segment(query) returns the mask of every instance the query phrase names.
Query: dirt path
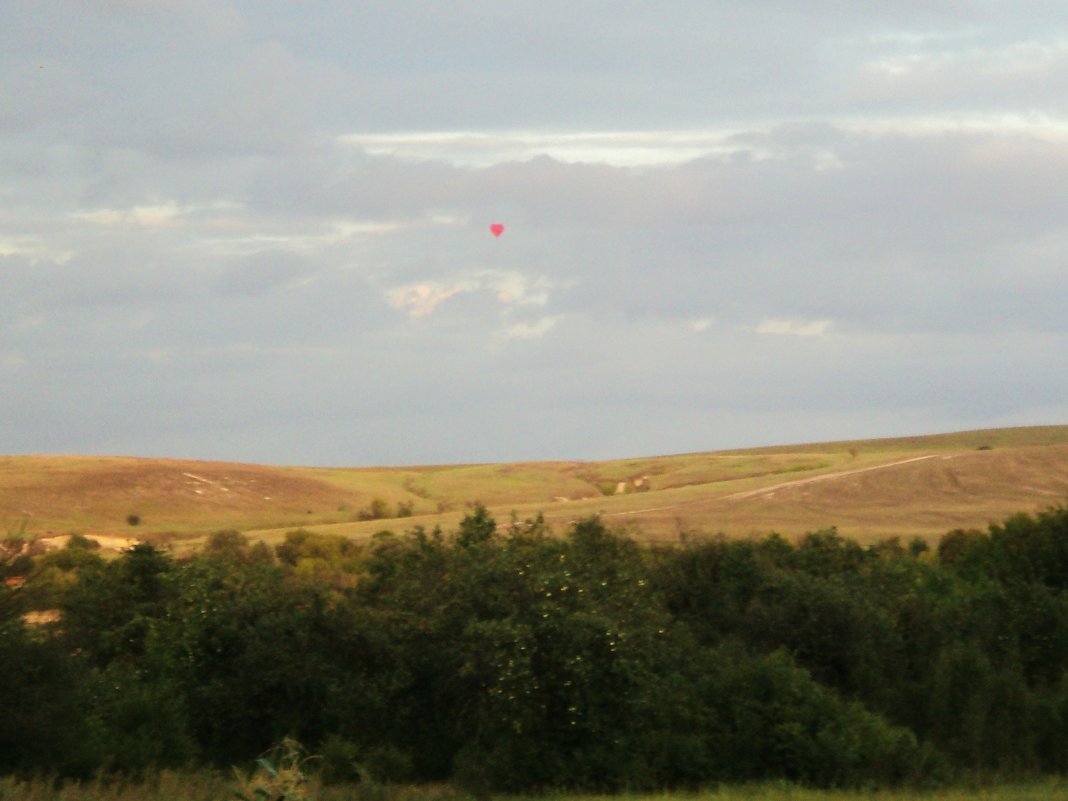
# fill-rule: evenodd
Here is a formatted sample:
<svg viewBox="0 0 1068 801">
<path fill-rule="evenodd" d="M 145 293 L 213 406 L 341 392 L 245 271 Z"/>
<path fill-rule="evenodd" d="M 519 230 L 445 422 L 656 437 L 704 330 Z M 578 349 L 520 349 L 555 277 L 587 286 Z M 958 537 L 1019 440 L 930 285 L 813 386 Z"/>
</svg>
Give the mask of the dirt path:
<svg viewBox="0 0 1068 801">
<path fill-rule="evenodd" d="M 760 496 L 774 493 L 782 489 L 799 486 L 842 477 L 884 469 L 910 463 L 938 458 L 938 454 L 930 454 L 862 468 L 823 474 L 816 476 L 780 483 L 773 486 L 735 493 L 724 496 L 716 500 L 734 500 Z M 942 459 L 952 458 L 943 455 Z"/>
<path fill-rule="evenodd" d="M 769 496 L 783 489 L 874 471 L 885 469 L 910 463 L 938 458 L 949 459 L 953 456 L 932 454 L 909 458 L 872 466 L 823 474 L 816 476 L 779 483 L 772 486 L 734 493 L 711 499 L 715 501 L 736 500 L 764 496 Z M 687 504 L 675 504 L 673 505 L 604 514 L 601 517 L 608 517 L 643 514 L 643 513 L 676 509 Z"/>
<path fill-rule="evenodd" d="M 600 516 L 603 517 L 609 517 L 640 514 L 650 512 L 666 510 L 677 508 L 679 504 L 667 506 L 626 511 L 608 513 Z"/>
</svg>

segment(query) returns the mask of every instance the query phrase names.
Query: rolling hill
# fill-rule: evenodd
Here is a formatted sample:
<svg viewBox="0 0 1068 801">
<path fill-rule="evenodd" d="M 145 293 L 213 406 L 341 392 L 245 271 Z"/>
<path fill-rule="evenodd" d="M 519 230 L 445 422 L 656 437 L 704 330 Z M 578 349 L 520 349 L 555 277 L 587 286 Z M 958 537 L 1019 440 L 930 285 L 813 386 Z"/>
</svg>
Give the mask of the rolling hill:
<svg viewBox="0 0 1068 801">
<path fill-rule="evenodd" d="M 0 534 L 45 538 L 77 531 L 122 542 L 128 538 L 174 540 L 192 545 L 207 532 L 231 527 L 272 542 L 297 526 L 363 539 L 384 528 L 400 531 L 415 525 L 452 527 L 475 502 L 484 503 L 502 524 L 514 513 L 522 519 L 541 512 L 557 530 L 586 515 L 599 514 L 609 523 L 626 525 L 641 539 L 666 542 L 706 535 L 750 536 L 776 531 L 789 537 L 831 526 L 861 542 L 920 536 L 932 541 L 953 528 L 983 527 L 1018 511 L 1032 512 L 1068 501 L 1068 425 L 982 430 L 929 436 L 817 443 L 621 460 L 371 468 L 309 468 L 125 457 L 47 456 L 0 456 Z M 366 519 L 397 514 L 410 511 L 404 519 Z"/>
</svg>

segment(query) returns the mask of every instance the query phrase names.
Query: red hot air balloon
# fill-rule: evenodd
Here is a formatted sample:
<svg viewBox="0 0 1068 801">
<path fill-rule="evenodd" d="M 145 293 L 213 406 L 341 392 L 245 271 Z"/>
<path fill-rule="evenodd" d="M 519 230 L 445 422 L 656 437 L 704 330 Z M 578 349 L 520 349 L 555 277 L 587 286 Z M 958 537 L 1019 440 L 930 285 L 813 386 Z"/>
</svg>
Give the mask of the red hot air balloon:
<svg viewBox="0 0 1068 801">
<path fill-rule="evenodd" d="M 495 237 L 499 237 L 503 233 L 504 229 L 504 225 L 500 223 L 494 223 L 489 226 L 491 232 Z"/>
</svg>

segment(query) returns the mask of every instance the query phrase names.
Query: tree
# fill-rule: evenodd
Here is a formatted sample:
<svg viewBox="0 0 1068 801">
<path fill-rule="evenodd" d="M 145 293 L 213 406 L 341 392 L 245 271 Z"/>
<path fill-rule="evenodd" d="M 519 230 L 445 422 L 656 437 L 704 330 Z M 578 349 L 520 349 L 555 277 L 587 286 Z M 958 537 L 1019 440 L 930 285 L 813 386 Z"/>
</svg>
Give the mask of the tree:
<svg viewBox="0 0 1068 801">
<path fill-rule="evenodd" d="M 91 773 L 98 761 L 94 734 L 84 713 L 85 697 L 82 675 L 76 662 L 69 658 L 54 640 L 31 637 L 20 618 L 0 621 L 0 723 L 0 775 L 15 773 L 26 775 L 44 773 L 83 777 Z"/>
<path fill-rule="evenodd" d="M 464 516 L 460 524 L 456 538 L 457 545 L 466 548 L 489 542 L 494 536 L 496 532 L 496 522 L 483 504 L 477 504 L 472 512 Z"/>
<path fill-rule="evenodd" d="M 688 664 L 692 642 L 673 623 L 651 582 L 639 547 L 608 532 L 597 519 L 581 521 L 565 539 L 548 538 L 539 522 L 510 528 L 508 537 L 496 536 L 496 524 L 484 509 L 477 509 L 463 523 L 453 545 L 419 531 L 402 540 L 380 542 L 369 562 L 370 580 L 360 586 L 365 604 L 391 616 L 399 649 L 395 654 L 408 680 L 390 703 L 398 718 L 392 741 L 413 758 L 415 770 L 422 778 L 455 774 L 472 789 L 515 790 L 554 786 L 595 787 L 649 786 L 683 775 L 699 776 L 694 754 L 704 750 L 685 727 L 670 723 L 693 708 L 690 682 L 680 679 L 679 667 Z"/>
<path fill-rule="evenodd" d="M 65 594 L 62 600 L 63 630 L 70 646 L 87 655 L 94 665 L 102 667 L 117 659 L 137 660 L 144 652 L 146 639 L 155 623 L 164 615 L 174 588 L 168 579 L 175 565 L 168 555 L 146 542 L 125 550 L 120 558 L 111 562 L 96 561 L 83 567 L 75 584 Z"/>
<path fill-rule="evenodd" d="M 162 680 L 171 684 L 182 697 L 198 747 L 211 761 L 226 765 L 255 755 L 287 735 L 312 743 L 326 735 L 325 720 L 331 715 L 330 685 L 337 680 L 341 667 L 334 661 L 327 588 L 288 577 L 280 566 L 203 555 L 179 566 L 171 580 L 174 594 L 166 614 L 153 629 L 144 660 Z"/>
</svg>

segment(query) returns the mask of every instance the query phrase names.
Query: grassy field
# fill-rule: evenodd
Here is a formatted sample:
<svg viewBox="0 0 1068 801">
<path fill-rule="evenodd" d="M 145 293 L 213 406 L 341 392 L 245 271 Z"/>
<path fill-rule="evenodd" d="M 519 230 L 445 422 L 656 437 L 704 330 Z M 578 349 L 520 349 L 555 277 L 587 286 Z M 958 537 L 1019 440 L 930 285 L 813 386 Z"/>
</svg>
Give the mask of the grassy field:
<svg viewBox="0 0 1068 801">
<path fill-rule="evenodd" d="M 952 528 L 983 527 L 1016 511 L 1035 511 L 1068 501 L 1068 426 L 1044 426 L 901 438 L 818 443 L 596 462 L 547 462 L 383 468 L 305 468 L 121 457 L 33 456 L 0 457 L 0 534 L 46 537 L 70 532 L 147 539 L 184 538 L 191 546 L 207 532 L 232 527 L 272 543 L 297 526 L 363 539 L 386 527 L 399 531 L 415 525 L 452 527 L 475 502 L 484 503 L 502 523 L 514 512 L 522 519 L 541 512 L 556 529 L 589 514 L 601 514 L 608 523 L 629 524 L 647 540 L 665 542 L 720 533 L 745 537 L 776 531 L 790 537 L 832 525 L 845 535 L 866 543 L 893 536 L 934 540 Z M 365 519 L 375 503 L 389 515 L 408 505 L 413 516 L 397 520 Z"/>
<path fill-rule="evenodd" d="M 637 801 L 860 801 L 864 799 L 870 801 L 1011 801 L 1060 801 L 1068 798 L 1068 785 L 1057 780 L 1036 784 L 1008 785 L 985 788 L 956 788 L 925 791 L 910 791 L 906 790 L 862 792 L 858 791 L 805 789 L 781 783 L 728 786 L 692 794 L 667 793 L 655 795 L 591 796 L 559 796 L 560 801 Z"/>
<path fill-rule="evenodd" d="M 1040 783 L 971 788 L 955 788 L 924 791 L 834 791 L 805 789 L 782 783 L 768 783 L 723 787 L 692 793 L 628 794 L 609 796 L 558 794 L 507 797 L 512 801 L 629 801 L 1068 801 L 1068 783 L 1049 779 Z M 232 776 L 218 774 L 165 772 L 149 781 L 103 782 L 97 781 L 59 786 L 40 780 L 22 781 L 0 778 L 0 800 L 5 801 L 222 801 L 234 798 L 235 782 Z M 469 801 L 473 796 L 448 786 L 414 787 L 382 787 L 337 786 L 322 788 L 310 784 L 302 797 L 307 801 Z"/>
</svg>

